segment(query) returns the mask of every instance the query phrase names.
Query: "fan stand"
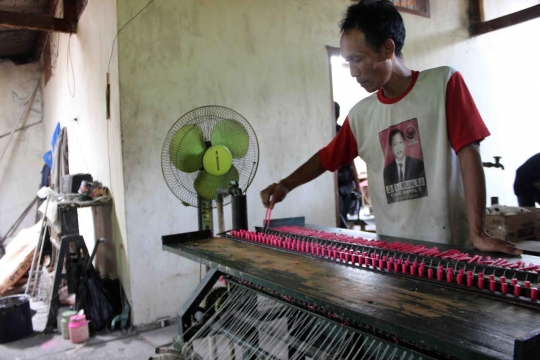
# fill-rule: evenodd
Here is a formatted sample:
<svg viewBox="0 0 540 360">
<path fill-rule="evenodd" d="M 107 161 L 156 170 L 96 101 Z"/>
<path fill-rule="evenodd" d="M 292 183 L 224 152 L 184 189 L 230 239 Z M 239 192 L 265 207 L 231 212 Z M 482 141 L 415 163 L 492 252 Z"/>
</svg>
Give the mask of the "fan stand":
<svg viewBox="0 0 540 360">
<path fill-rule="evenodd" d="M 218 233 L 224 233 L 225 231 L 223 208 L 223 197 L 231 195 L 232 215 L 232 230 L 248 229 L 247 212 L 247 200 L 246 196 L 238 186 L 238 182 L 234 181 L 227 187 L 221 187 L 216 190 L 216 199 L 218 223 Z"/>
<path fill-rule="evenodd" d="M 198 226 L 200 231 L 205 230 L 210 230 L 214 234 L 213 227 L 213 219 L 212 204 L 212 200 L 207 200 L 198 195 L 198 207 L 197 205 L 198 213 Z"/>
</svg>

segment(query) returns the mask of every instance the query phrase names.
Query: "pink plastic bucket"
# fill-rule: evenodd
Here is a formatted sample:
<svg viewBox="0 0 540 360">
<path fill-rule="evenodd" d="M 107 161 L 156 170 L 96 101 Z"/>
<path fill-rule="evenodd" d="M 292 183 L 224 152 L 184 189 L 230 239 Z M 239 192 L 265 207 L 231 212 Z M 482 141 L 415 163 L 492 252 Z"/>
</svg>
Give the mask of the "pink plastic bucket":
<svg viewBox="0 0 540 360">
<path fill-rule="evenodd" d="M 68 324 L 70 339 L 72 343 L 82 343 L 87 341 L 89 337 L 89 333 L 88 322 L 85 315 L 84 314 L 80 315 L 74 315 L 70 317 L 69 326 Z"/>
</svg>

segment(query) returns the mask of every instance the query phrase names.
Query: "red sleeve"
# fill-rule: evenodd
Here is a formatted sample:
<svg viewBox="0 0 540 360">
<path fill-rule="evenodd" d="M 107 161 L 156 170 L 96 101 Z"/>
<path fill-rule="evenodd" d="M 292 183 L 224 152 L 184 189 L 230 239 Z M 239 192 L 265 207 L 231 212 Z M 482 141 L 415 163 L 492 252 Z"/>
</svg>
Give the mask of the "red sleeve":
<svg viewBox="0 0 540 360">
<path fill-rule="evenodd" d="M 351 164 L 358 155 L 358 148 L 357 143 L 350 126 L 348 118 L 347 118 L 338 133 L 330 143 L 319 151 L 319 155 L 322 165 L 329 171 L 334 171 L 342 166 Z"/>
<path fill-rule="evenodd" d="M 490 134 L 482 119 L 462 76 L 458 71 L 452 75 L 447 84 L 446 103 L 447 129 L 450 143 L 456 154 L 464 147 L 474 142 L 481 141 Z"/>
</svg>

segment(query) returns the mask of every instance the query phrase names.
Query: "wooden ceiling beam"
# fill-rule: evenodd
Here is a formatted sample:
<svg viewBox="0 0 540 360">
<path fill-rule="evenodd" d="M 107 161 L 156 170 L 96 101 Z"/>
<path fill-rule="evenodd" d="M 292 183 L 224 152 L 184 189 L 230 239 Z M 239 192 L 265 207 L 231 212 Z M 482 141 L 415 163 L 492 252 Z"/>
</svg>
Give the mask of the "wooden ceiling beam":
<svg viewBox="0 0 540 360">
<path fill-rule="evenodd" d="M 63 3 L 63 19 L 76 24 L 78 20 L 77 8 L 77 4 L 76 0 L 64 0 Z"/>
<path fill-rule="evenodd" d="M 9 28 L 30 30 L 39 31 L 54 31 L 66 33 L 76 33 L 76 22 L 57 18 L 49 15 L 9 12 L 0 10 L 0 26 Z"/>
<path fill-rule="evenodd" d="M 483 34 L 528 21 L 536 18 L 540 18 L 540 5 L 536 5 L 520 11 L 491 20 L 483 22 L 473 22 L 470 26 L 470 30 L 471 36 L 475 36 Z"/>
<path fill-rule="evenodd" d="M 34 61 L 39 61 L 44 48 L 49 36 L 49 32 L 40 32 L 38 36 L 34 50 L 34 55 L 33 57 Z M 54 16 L 56 12 L 58 6 L 59 0 L 48 0 L 46 9 L 45 14 L 46 15 Z"/>
</svg>

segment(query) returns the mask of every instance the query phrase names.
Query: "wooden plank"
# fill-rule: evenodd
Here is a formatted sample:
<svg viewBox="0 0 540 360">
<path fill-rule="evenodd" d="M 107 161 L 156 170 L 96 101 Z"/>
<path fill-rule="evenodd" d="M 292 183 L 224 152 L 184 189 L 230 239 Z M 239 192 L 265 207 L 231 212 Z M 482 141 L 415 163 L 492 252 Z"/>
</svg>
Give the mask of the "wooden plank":
<svg viewBox="0 0 540 360">
<path fill-rule="evenodd" d="M 484 298 L 470 292 L 447 288 L 403 277 L 385 275 L 357 268 L 350 268 L 334 263 L 305 257 L 281 251 L 221 238 L 214 238 L 178 244 L 168 244 L 164 249 L 202 263 L 226 273 L 282 290 L 283 294 L 318 305 L 365 324 L 417 343 L 439 352 L 463 359 L 497 359 L 512 358 L 515 339 L 524 337 L 540 328 L 540 311 Z"/>
<path fill-rule="evenodd" d="M 29 1 L 21 0 L 2 0 L 0 3 L 0 10 L 20 12 L 21 13 L 42 13 L 46 6 L 47 0 L 33 0 Z"/>
<path fill-rule="evenodd" d="M 536 5 L 529 8 L 507 15 L 491 20 L 483 22 L 479 22 L 471 24 L 470 28 L 470 32 L 471 36 L 475 36 L 483 34 L 528 21 L 540 17 L 540 5 Z"/>
<path fill-rule="evenodd" d="M 46 15 L 0 11 L 0 26 L 17 29 L 22 29 L 40 31 L 55 31 L 67 33 L 76 33 L 76 24 L 65 20 Z"/>
</svg>

